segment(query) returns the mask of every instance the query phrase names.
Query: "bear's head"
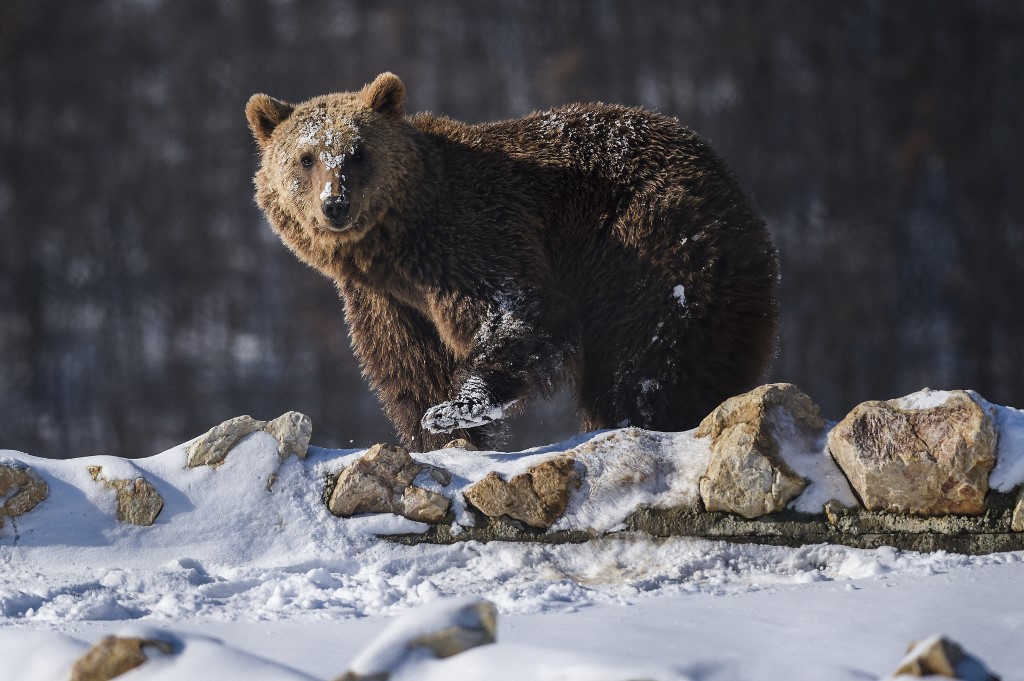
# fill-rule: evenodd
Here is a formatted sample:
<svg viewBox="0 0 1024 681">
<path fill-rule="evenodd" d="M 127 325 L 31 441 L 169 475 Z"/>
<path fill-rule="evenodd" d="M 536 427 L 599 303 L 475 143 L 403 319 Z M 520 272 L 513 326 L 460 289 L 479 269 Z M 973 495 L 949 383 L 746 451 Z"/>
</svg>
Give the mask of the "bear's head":
<svg viewBox="0 0 1024 681">
<path fill-rule="evenodd" d="M 377 225 L 401 193 L 409 174 L 416 171 L 419 161 L 409 125 L 404 121 L 405 87 L 396 75 L 385 72 L 358 92 L 328 94 L 300 104 L 291 104 L 260 93 L 252 96 L 246 107 L 246 117 L 261 151 L 261 167 L 256 176 L 257 200 L 290 246 L 300 250 L 301 244 L 318 244 L 322 249 L 332 250 L 340 244 L 357 241 Z M 282 211 L 284 220 L 274 220 L 272 213 Z M 301 234 L 285 234 L 288 228 L 300 230 Z"/>
</svg>

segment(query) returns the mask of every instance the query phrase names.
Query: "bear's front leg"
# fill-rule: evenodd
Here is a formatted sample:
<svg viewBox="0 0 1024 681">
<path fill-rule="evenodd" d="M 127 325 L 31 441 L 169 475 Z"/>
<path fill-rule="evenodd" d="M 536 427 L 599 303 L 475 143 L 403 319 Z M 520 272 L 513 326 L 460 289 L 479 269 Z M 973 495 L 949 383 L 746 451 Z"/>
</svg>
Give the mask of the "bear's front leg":
<svg viewBox="0 0 1024 681">
<path fill-rule="evenodd" d="M 452 398 L 428 409 L 421 420 L 421 428 L 432 433 L 446 433 L 456 429 L 476 428 L 501 419 L 536 395 L 550 397 L 565 373 L 566 364 L 579 345 L 579 332 L 567 303 L 561 295 L 544 295 L 540 289 L 502 288 L 492 298 L 482 302 L 478 300 L 448 300 L 434 307 L 449 314 L 441 315 L 443 335 L 454 336 L 460 327 L 466 329 L 465 319 L 473 320 L 468 355 L 454 383 L 459 389 Z"/>
</svg>

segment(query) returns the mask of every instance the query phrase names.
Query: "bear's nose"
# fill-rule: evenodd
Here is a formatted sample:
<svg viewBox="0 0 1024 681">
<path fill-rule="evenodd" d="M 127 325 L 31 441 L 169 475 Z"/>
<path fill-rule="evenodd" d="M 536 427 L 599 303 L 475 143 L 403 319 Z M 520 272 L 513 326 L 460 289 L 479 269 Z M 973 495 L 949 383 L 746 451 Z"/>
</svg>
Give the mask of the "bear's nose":
<svg viewBox="0 0 1024 681">
<path fill-rule="evenodd" d="M 348 216 L 350 205 L 348 199 L 343 196 L 332 196 L 325 199 L 322 203 L 322 210 L 324 214 L 333 224 L 338 225 Z"/>
</svg>

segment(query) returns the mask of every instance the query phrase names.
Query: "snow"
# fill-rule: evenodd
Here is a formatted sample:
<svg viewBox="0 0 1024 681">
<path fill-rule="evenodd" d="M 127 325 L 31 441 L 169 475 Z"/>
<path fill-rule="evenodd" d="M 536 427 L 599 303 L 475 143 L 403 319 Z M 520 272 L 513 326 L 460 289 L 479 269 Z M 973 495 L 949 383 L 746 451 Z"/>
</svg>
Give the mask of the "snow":
<svg viewBox="0 0 1024 681">
<path fill-rule="evenodd" d="M 686 301 L 685 290 L 684 286 L 680 284 L 673 287 L 673 295 L 678 301 L 681 306 L 686 307 Z"/>
<path fill-rule="evenodd" d="M 48 483 L 51 495 L 34 510 L 0 527 L 0 679 L 65 679 L 71 663 L 104 634 L 119 633 L 170 641 L 178 652 L 168 655 L 147 649 L 152 660 L 125 679 L 331 679 L 353 666 L 391 668 L 395 679 L 801 679 L 866 679 L 882 677 L 895 669 L 910 642 L 945 633 L 1006 679 L 1022 678 L 1024 621 L 1024 553 L 977 556 L 819 545 L 796 548 L 736 544 L 689 538 L 660 538 L 620 531 L 624 517 L 641 504 L 692 504 L 711 453 L 707 437 L 629 429 L 586 434 L 562 443 L 513 454 L 445 449 L 415 458 L 453 473 L 450 489 L 461 489 L 497 469 L 505 479 L 570 448 L 588 477 L 554 530 L 583 527 L 616 533 L 581 544 L 482 543 L 406 546 L 377 539 L 376 534 L 422 532 L 427 526 L 387 514 L 338 519 L 322 503 L 325 481 L 365 452 L 311 448 L 306 460 L 279 459 L 276 440 L 261 431 L 245 437 L 219 467 L 185 468 L 185 444 L 134 462 L 104 456 L 57 461 L 0 451 L 0 460 L 27 464 Z M 398 657 L 387 643 L 446 620 L 439 612 L 450 611 L 484 597 L 498 608 L 497 642 L 438 661 L 422 655 Z M 812 479 L 797 510 L 820 510 L 821 502 L 851 494 L 818 440 L 784 445 L 783 456 L 798 473 Z M 115 521 L 116 492 L 101 481 L 139 476 L 151 481 L 166 503 L 153 527 L 136 527 Z M 993 471 L 993 481 L 1008 486 L 1021 475 L 1020 445 L 1024 440 L 1024 412 L 990 405 L 1000 429 L 1000 456 L 1017 446 Z M 467 527 L 474 519 L 456 499 L 456 520 Z M 439 491 L 440 485 L 424 471 L 414 484 Z M 101 480 L 94 480 L 87 467 L 102 466 Z M 380 633 L 392 624 L 400 634 Z"/>
<path fill-rule="evenodd" d="M 329 181 L 325 183 L 325 184 L 323 189 L 318 198 L 322 201 L 331 196 L 332 192 L 332 183 Z"/>
<path fill-rule="evenodd" d="M 929 409 L 941 406 L 951 397 L 950 391 L 933 390 L 925 388 L 920 391 L 911 394 L 897 399 L 895 401 L 898 407 L 905 410 L 912 410 Z"/>
</svg>

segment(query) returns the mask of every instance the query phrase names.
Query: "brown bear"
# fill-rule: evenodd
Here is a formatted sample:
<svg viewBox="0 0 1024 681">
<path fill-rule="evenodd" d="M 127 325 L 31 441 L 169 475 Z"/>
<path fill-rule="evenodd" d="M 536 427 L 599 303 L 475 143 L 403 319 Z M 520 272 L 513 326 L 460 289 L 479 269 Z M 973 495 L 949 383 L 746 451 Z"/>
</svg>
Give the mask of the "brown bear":
<svg viewBox="0 0 1024 681">
<path fill-rule="evenodd" d="M 521 409 L 533 396 L 550 396 L 565 379 L 573 385 L 584 430 L 631 425 L 657 430 L 689 429 L 724 399 L 749 388 L 762 376 L 772 353 L 777 323 L 777 256 L 764 222 L 727 167 L 701 139 L 674 119 L 637 108 L 599 104 L 570 105 L 511 120 L 474 125 L 428 114 L 405 115 L 406 90 L 398 77 L 386 72 L 358 92 L 331 94 L 293 105 L 258 93 L 249 100 L 246 115 L 262 155 L 255 178 L 257 202 L 284 243 L 301 259 L 333 280 L 341 293 L 353 348 L 365 375 L 408 447 L 426 450 L 442 445 L 453 433 L 484 449 L 493 443 L 499 420 Z"/>
</svg>

